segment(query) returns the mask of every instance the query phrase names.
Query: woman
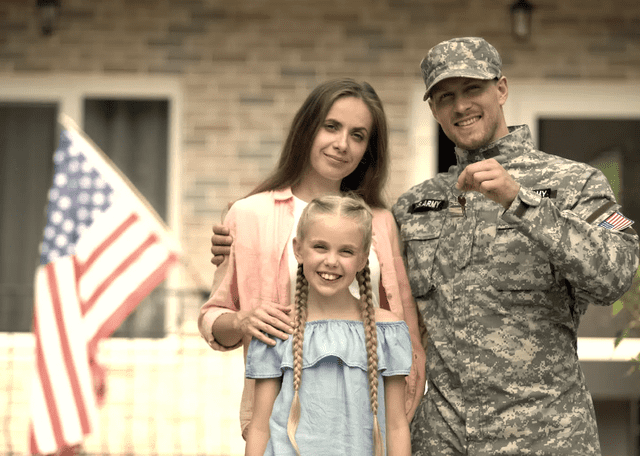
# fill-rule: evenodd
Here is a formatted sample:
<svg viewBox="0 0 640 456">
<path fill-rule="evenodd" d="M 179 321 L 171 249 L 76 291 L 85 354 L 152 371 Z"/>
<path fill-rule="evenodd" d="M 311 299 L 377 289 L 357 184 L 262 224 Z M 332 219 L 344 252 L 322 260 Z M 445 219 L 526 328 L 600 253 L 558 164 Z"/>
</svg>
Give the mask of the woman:
<svg viewBox="0 0 640 456">
<path fill-rule="evenodd" d="M 375 300 L 380 307 L 390 310 L 407 322 L 411 335 L 414 356 L 411 374 L 407 377 L 406 412 L 410 421 L 424 391 L 425 375 L 425 355 L 420 340 L 417 311 L 410 289 L 400 250 L 397 229 L 392 215 L 384 206 L 382 191 L 388 172 L 388 134 L 385 114 L 380 99 L 369 84 L 356 82 L 350 79 L 339 79 L 323 83 L 311 92 L 295 116 L 277 166 L 273 173 L 246 197 L 234 203 L 224 221 L 234 240 L 229 256 L 217 267 L 210 299 L 202 306 L 198 324 L 201 334 L 214 350 L 232 350 L 243 344 L 245 351 L 252 337 L 271 345 L 276 343 L 268 335 L 286 339 L 293 329 L 289 313 L 292 306 L 297 265 L 291 244 L 298 218 L 307 203 L 316 197 L 352 191 L 361 197 L 373 210 L 373 241 L 369 256 Z M 253 380 L 245 380 L 240 416 L 243 437 L 251 417 L 253 402 Z M 358 296 L 358 287 L 355 283 L 353 293 Z"/>
</svg>

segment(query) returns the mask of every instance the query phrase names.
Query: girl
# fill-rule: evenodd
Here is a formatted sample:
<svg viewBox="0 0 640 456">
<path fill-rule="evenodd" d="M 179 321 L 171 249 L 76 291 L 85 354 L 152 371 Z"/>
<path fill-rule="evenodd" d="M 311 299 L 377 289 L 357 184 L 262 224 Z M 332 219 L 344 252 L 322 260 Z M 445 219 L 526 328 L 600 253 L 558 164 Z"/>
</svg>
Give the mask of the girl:
<svg viewBox="0 0 640 456">
<path fill-rule="evenodd" d="M 308 202 L 317 197 L 351 191 L 359 195 L 373 210 L 373 236 L 369 256 L 373 297 L 376 305 L 389 310 L 406 321 L 412 337 L 414 358 L 411 374 L 407 377 L 405 411 L 410 421 L 424 393 L 426 356 L 422 347 L 415 302 L 412 297 L 402 257 L 396 224 L 392 214 L 384 206 L 382 194 L 389 164 L 387 121 L 381 102 L 371 85 L 348 79 L 336 79 L 321 84 L 312 91 L 295 115 L 278 163 L 272 174 L 246 197 L 235 202 L 226 216 L 224 224 L 234 240 L 229 253 L 216 270 L 210 298 L 202 307 L 198 322 L 201 335 L 214 350 L 232 350 L 242 346 L 246 350 L 252 337 L 269 344 L 275 344 L 274 338 L 286 339 L 292 332 L 291 310 L 294 302 L 297 264 L 292 245 L 299 216 Z M 252 416 L 254 381 L 246 378 L 240 408 L 240 421 L 243 438 Z M 358 296 L 357 283 L 353 294 Z"/>
<path fill-rule="evenodd" d="M 411 366 L 411 341 L 407 325 L 392 313 L 373 305 L 368 257 L 372 236 L 372 212 L 362 200 L 349 196 L 326 196 L 312 200 L 302 213 L 293 242 L 295 258 L 298 262 L 295 299 L 294 337 L 278 341 L 274 347 L 256 339 L 252 340 L 247 354 L 246 377 L 256 379 L 253 418 L 249 426 L 245 456 L 258 455 L 382 455 L 386 446 L 388 455 L 410 455 L 409 427 L 404 408 L 405 376 L 409 374 Z M 355 297 L 348 289 L 355 277 L 359 285 L 360 299 Z"/>
</svg>

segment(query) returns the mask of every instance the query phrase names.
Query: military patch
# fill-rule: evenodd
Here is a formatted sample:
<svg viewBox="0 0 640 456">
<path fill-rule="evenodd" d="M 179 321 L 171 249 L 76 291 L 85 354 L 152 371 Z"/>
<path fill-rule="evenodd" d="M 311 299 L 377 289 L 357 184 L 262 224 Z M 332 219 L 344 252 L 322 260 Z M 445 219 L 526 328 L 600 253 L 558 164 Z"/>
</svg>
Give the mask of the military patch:
<svg viewBox="0 0 640 456">
<path fill-rule="evenodd" d="M 548 188 L 546 189 L 534 189 L 533 191 L 543 198 L 554 198 L 554 200 L 557 196 L 557 190 Z"/>
<path fill-rule="evenodd" d="M 623 216 L 620 212 L 615 212 L 608 217 L 608 218 L 601 222 L 598 226 L 613 230 L 621 231 L 631 226 L 635 222 Z"/>
<path fill-rule="evenodd" d="M 417 213 L 433 211 L 439 211 L 447 207 L 447 202 L 444 200 L 429 199 L 425 199 L 417 202 L 411 205 L 409 211 L 410 214 Z"/>
</svg>

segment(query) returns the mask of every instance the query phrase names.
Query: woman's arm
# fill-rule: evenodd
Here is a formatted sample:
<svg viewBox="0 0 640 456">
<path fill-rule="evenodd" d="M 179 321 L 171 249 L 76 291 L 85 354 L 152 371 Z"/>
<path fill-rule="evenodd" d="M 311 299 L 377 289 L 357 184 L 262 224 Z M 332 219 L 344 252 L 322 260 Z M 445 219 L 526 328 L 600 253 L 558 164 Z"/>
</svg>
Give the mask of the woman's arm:
<svg viewBox="0 0 640 456">
<path fill-rule="evenodd" d="M 282 378 L 268 378 L 266 379 L 256 379 L 255 383 L 254 402 L 253 416 L 247 430 L 245 456 L 263 456 L 270 438 L 269 421 L 275 400 L 280 390 Z"/>
<path fill-rule="evenodd" d="M 236 312 L 240 310 L 239 295 L 238 291 L 235 252 L 232 251 L 216 269 L 209 298 L 207 302 L 201 306 L 198 321 L 199 330 L 202 336 L 213 349 L 222 351 L 234 349 L 241 345 L 243 333 L 233 328 Z M 236 216 L 235 211 L 230 211 L 225 221 L 229 231 L 235 234 Z M 217 324 L 222 317 L 222 325 Z"/>
<path fill-rule="evenodd" d="M 406 411 L 408 422 L 412 420 L 418 406 L 424 395 L 426 382 L 426 331 L 423 324 L 420 324 L 421 317 L 412 294 L 405 266 L 397 225 L 393 216 L 390 212 L 387 224 L 388 237 L 390 241 L 394 264 L 403 310 L 403 315 L 410 332 L 413 354 L 412 372 L 407 378 Z"/>
<path fill-rule="evenodd" d="M 269 335 L 285 340 L 292 332 L 292 326 L 288 313 L 288 306 L 270 302 L 264 302 L 257 306 L 249 309 L 241 307 L 238 286 L 236 247 L 232 244 L 230 253 L 217 268 L 214 277 L 210 299 L 201 307 L 198 323 L 199 329 L 201 334 L 213 349 L 222 351 L 234 349 L 241 345 L 244 336 L 253 337 L 269 345 L 276 345 Z M 225 220 L 225 225 L 228 229 L 235 242 L 249 242 L 241 237 L 251 233 L 250 229 L 238 233 L 236 219 L 243 216 L 238 211 L 249 210 L 245 208 L 239 208 L 234 205 L 230 210 Z"/>
<path fill-rule="evenodd" d="M 404 408 L 405 398 L 405 376 L 391 376 L 389 377 L 383 377 L 384 382 L 386 423 L 386 440 L 387 456 L 411 456 L 411 448 L 409 424 Z"/>
</svg>

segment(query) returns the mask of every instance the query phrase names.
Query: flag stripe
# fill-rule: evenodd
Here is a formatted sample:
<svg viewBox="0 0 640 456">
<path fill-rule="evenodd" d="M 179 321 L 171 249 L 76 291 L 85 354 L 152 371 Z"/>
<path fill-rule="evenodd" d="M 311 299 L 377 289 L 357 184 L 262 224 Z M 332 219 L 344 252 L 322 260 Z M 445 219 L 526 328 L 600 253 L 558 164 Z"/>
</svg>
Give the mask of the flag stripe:
<svg viewBox="0 0 640 456">
<path fill-rule="evenodd" d="M 133 295 L 136 296 L 136 289 L 143 287 L 144 281 L 155 272 L 152 272 L 161 265 L 176 258 L 168 253 L 161 244 L 154 244 L 147 249 L 140 255 L 136 259 L 125 272 L 111 282 L 110 286 L 103 292 L 90 311 L 85 316 L 85 324 L 88 330 L 91 334 L 98 333 L 104 334 L 106 332 L 101 329 L 109 318 L 113 318 L 112 313 L 117 311 L 114 307 L 114 302 L 123 303 Z M 110 334 L 114 328 L 106 333 Z"/>
<path fill-rule="evenodd" d="M 83 437 L 83 418 L 87 418 L 85 428 L 90 429 L 89 417 L 81 412 L 94 405 L 90 382 L 90 375 L 86 367 L 86 345 L 79 318 L 79 307 L 74 290 L 74 271 L 72 257 L 65 257 L 54 263 L 39 267 L 36 273 L 34 320 L 34 327 L 36 343 L 36 374 L 31 409 L 34 432 L 34 442 L 42 453 L 47 454 L 55 452 L 62 446 L 80 443 Z M 65 329 L 70 328 L 74 330 L 69 332 Z"/>
<path fill-rule="evenodd" d="M 42 355 L 43 351 L 40 335 L 39 319 L 34 311 L 34 331 L 36 347 L 36 362 L 37 376 L 41 386 L 40 390 L 43 394 L 43 398 L 46 406 L 46 411 L 41 409 L 38 413 L 46 413 L 47 420 L 51 427 L 50 430 L 55 441 L 56 447 L 61 447 L 64 443 L 63 433 L 61 424 L 60 415 L 53 395 L 54 391 L 49 377 L 44 358 Z M 37 453 L 32 452 L 32 454 L 38 454 L 46 451 L 46 443 L 41 450 L 37 440 L 34 435 L 34 446 L 38 448 Z M 50 445 L 55 442 L 46 442 Z M 40 432 L 38 435 L 44 437 Z"/>
<path fill-rule="evenodd" d="M 92 250 L 90 255 L 84 262 L 80 263 L 80 268 L 77 274 L 77 280 L 80 281 L 85 272 L 89 269 L 99 256 L 110 246 L 132 225 L 139 219 L 136 213 L 132 213 L 103 240 L 96 248 Z"/>
<path fill-rule="evenodd" d="M 33 455 L 37 454 L 41 454 L 41 452 L 37 444 L 36 439 L 36 434 L 34 430 L 34 426 L 32 422 L 30 422 L 29 427 L 29 444 L 30 454 Z M 35 392 L 36 391 L 40 390 L 38 388 L 34 388 Z"/>
<path fill-rule="evenodd" d="M 137 304 L 165 279 L 167 272 L 177 259 L 176 255 L 170 254 L 164 262 L 139 285 L 123 302 L 102 324 L 96 332 L 96 335 L 90 344 L 90 348 L 96 345 L 99 339 L 107 337 L 113 333 L 130 312 L 134 309 Z"/>
<path fill-rule="evenodd" d="M 42 448 L 57 448 L 55 441 L 54 433 L 47 409 L 46 400 L 44 396 L 44 390 L 41 386 L 37 362 L 35 368 L 35 374 L 32 379 L 32 396 L 30 406 L 31 419 L 29 425 L 30 439 L 29 446 L 31 450 L 31 454 L 43 454 Z M 37 427 L 37 432 L 33 429 Z"/>
<path fill-rule="evenodd" d="M 124 258 L 130 256 L 153 231 L 143 223 L 134 223 L 125 230 L 121 232 L 119 237 L 112 240 L 108 248 L 103 250 L 101 254 L 93 260 L 90 268 L 85 270 L 79 284 L 79 298 L 84 303 L 84 311 L 85 315 L 95 303 L 95 294 L 104 284 L 106 278 L 122 263 Z M 116 229 L 129 216 L 125 217 L 120 214 L 114 214 L 114 211 L 108 210 L 98 222 L 102 231 L 103 225 Z M 78 257 L 91 257 L 91 252 L 85 250 L 93 246 L 79 245 Z M 102 237 L 105 233 L 101 232 L 94 235 L 93 230 L 89 234 Z M 140 271 L 144 276 L 148 271 Z"/>
<path fill-rule="evenodd" d="M 87 299 L 83 305 L 83 314 L 86 314 L 86 310 L 91 308 L 102 294 L 116 278 L 126 271 L 129 266 L 151 245 L 155 243 L 157 239 L 156 234 L 150 234 L 144 242 L 118 265 L 111 273 L 106 276 L 104 280 L 96 289 L 89 299 Z"/>
<path fill-rule="evenodd" d="M 81 395 L 81 387 L 76 368 L 73 361 L 67 327 L 62 306 L 61 297 L 59 293 L 57 280 L 55 274 L 55 266 L 50 264 L 45 268 L 47 276 L 48 285 L 51 293 L 55 317 L 67 375 L 70 383 L 82 431 L 85 434 L 91 431 L 85 403 Z"/>
<path fill-rule="evenodd" d="M 43 368 L 40 372 L 44 387 L 49 385 L 51 389 L 45 388 L 44 394 L 50 394 L 55 408 L 51 408 L 49 419 L 54 426 L 59 423 L 61 435 L 56 437 L 56 441 L 60 440 L 66 444 L 76 441 L 81 438 L 81 425 L 75 404 L 73 386 L 67 372 L 64 345 L 61 339 L 65 337 L 60 331 L 55 301 L 60 299 L 59 291 L 66 288 L 66 284 L 73 283 L 73 271 L 69 268 L 70 258 L 66 257 L 57 262 L 41 267 L 37 292 L 38 297 L 36 309 L 39 328 L 40 346 L 44 361 Z M 54 286 L 51 283 L 51 270 L 56 272 Z"/>
</svg>

